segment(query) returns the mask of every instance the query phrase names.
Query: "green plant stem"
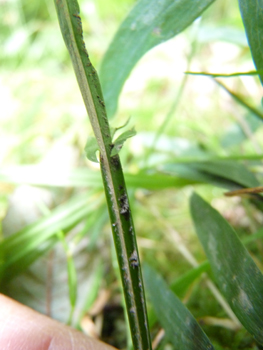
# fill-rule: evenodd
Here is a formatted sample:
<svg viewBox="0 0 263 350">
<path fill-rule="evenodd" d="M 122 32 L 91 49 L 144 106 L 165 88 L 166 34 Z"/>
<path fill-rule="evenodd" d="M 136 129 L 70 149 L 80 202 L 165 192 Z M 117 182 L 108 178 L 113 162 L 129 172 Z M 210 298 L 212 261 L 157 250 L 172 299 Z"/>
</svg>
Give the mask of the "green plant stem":
<svg viewBox="0 0 263 350">
<path fill-rule="evenodd" d="M 111 151 L 113 147 L 110 131 L 98 75 L 91 63 L 83 40 L 83 34 L 81 20 L 79 14 L 79 7 L 76 0 L 55 0 L 61 31 L 70 55 L 81 92 L 100 151 L 100 161 L 102 177 L 112 226 L 112 230 L 120 269 L 131 332 L 134 349 L 151 350 L 151 344 L 150 335 L 149 333 L 145 298 L 139 258 L 134 227 L 124 178 L 120 160 L 118 155 L 111 156 Z"/>
</svg>

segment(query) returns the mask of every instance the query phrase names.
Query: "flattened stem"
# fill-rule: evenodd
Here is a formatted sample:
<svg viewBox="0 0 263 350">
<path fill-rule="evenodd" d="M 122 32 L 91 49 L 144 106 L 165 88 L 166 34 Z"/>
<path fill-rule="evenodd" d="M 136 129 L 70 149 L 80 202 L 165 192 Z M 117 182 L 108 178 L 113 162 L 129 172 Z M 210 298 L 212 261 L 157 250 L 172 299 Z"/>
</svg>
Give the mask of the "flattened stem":
<svg viewBox="0 0 263 350">
<path fill-rule="evenodd" d="M 112 144 L 111 136 L 101 89 L 99 79 L 96 71 L 90 62 L 83 39 L 83 33 L 77 0 L 55 0 L 56 9 L 58 14 L 59 22 L 62 34 L 70 55 L 79 86 L 100 151 L 100 158 L 101 170 L 112 228 L 122 281 L 134 350 L 151 350 L 151 340 L 148 325 L 146 305 L 143 283 L 134 227 L 124 178 L 120 160 L 118 155 L 111 157 L 110 155 Z"/>
<path fill-rule="evenodd" d="M 114 194 L 109 191 L 108 186 L 108 174 L 106 170 L 104 159 L 101 156 L 101 165 L 102 175 L 112 227 L 113 236 L 120 270 L 129 322 L 134 349 L 151 350 L 151 339 L 148 324 L 146 304 L 141 269 L 133 221 L 129 203 L 128 195 L 119 156 L 116 155 L 110 158 L 110 168 L 114 175 L 112 176 L 113 180 Z M 118 210 L 115 212 L 115 201 L 117 202 Z"/>
</svg>

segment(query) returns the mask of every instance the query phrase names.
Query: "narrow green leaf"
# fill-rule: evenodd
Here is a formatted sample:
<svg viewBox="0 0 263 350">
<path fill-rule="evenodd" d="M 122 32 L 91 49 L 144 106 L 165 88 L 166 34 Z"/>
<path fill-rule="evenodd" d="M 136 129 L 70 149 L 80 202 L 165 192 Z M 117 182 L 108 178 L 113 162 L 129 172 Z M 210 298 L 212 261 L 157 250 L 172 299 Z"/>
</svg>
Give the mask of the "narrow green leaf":
<svg viewBox="0 0 263 350">
<path fill-rule="evenodd" d="M 95 137 L 89 137 L 85 146 L 85 153 L 88 159 L 93 162 L 99 163 L 96 153 L 100 150 L 99 149 L 97 141 Z"/>
<path fill-rule="evenodd" d="M 171 291 L 175 293 L 179 298 L 183 298 L 190 285 L 204 272 L 210 272 L 211 268 L 208 259 L 198 266 L 191 269 L 179 277 L 171 283 L 170 287 Z M 253 243 L 257 240 L 263 238 L 263 228 L 258 231 L 242 239 L 242 243 L 246 245 Z M 153 308 L 148 311 L 149 324 L 151 329 L 157 321 L 157 318 L 155 314 Z"/>
<path fill-rule="evenodd" d="M 184 177 L 180 177 L 172 176 L 160 173 L 153 174 L 149 174 L 146 172 L 140 172 L 137 174 L 125 174 L 125 178 L 130 186 L 136 188 L 142 188 L 150 190 L 159 190 L 167 188 L 179 187 L 178 188 L 186 186 L 197 183 L 199 181 L 185 179 Z"/>
<path fill-rule="evenodd" d="M 208 6 L 214 2 L 214 0 L 165 0 L 161 1 L 143 0 L 139 0 L 135 6 L 121 25 L 106 53 L 100 71 L 101 81 L 108 114 L 110 117 L 116 112 L 118 97 L 125 81 L 135 65 L 142 56 L 153 47 L 173 37 L 181 32 L 203 13 Z"/>
<path fill-rule="evenodd" d="M 0 181 L 5 183 L 26 184 L 44 186 L 71 187 L 85 187 L 92 184 L 93 188 L 102 188 L 101 177 L 98 171 L 94 171 L 86 168 L 80 168 L 71 170 L 67 172 L 63 171 L 62 173 L 46 173 L 43 168 L 37 165 L 30 165 L 26 166 L 18 166 L 2 169 L 0 169 Z M 158 190 L 173 187 L 182 187 L 191 184 L 196 183 L 196 181 L 188 180 L 183 177 L 172 176 L 161 173 L 149 174 L 143 171 L 136 174 L 125 173 L 125 178 L 129 187 L 142 188 L 153 190 Z"/>
<path fill-rule="evenodd" d="M 60 230 L 64 230 L 71 226 L 72 226 L 100 204 L 102 197 L 89 196 L 89 198 L 86 193 L 81 195 L 77 195 L 72 198 L 66 203 L 61 205 L 56 208 L 47 216 L 28 226 L 16 233 L 3 240 L 0 244 L 0 249 L 2 249 L 6 256 L 13 251 L 15 245 L 28 244 L 28 240 L 32 240 L 43 239 L 43 241 L 50 237 Z M 41 240 L 38 244 L 42 243 Z"/>
<path fill-rule="evenodd" d="M 44 244 L 25 254 L 22 254 L 21 259 L 11 264 L 8 264 L 7 268 L 1 260 L 0 266 L 0 291 L 5 292 L 7 284 L 15 277 L 22 273 L 33 263 L 42 256 L 53 248 L 57 242 L 58 238 L 54 236 L 46 240 L 45 244 Z"/>
<path fill-rule="evenodd" d="M 210 266 L 208 261 L 204 262 L 198 266 L 189 270 L 184 274 L 179 277 L 170 285 L 170 289 L 179 297 L 183 297 L 185 293 L 189 287 L 195 280 L 196 279 L 201 276 L 201 274 L 210 270 Z"/>
<path fill-rule="evenodd" d="M 241 96 L 240 96 L 227 88 L 226 86 L 217 80 L 215 79 L 214 81 L 228 93 L 234 100 L 247 109 L 248 112 L 250 112 L 260 119 L 262 122 L 263 118 L 263 113 L 257 109 L 247 103 L 245 98 Z"/>
<path fill-rule="evenodd" d="M 5 278 L 8 280 L 20 273 L 36 259 L 46 251 L 46 246 L 49 246 L 49 250 L 57 242 L 58 238 L 55 238 L 59 230 L 67 230 L 75 224 L 79 222 L 93 210 L 96 209 L 101 202 L 101 198 L 97 199 L 90 197 L 88 199 L 86 195 L 81 196 L 79 195 L 55 209 L 49 215 L 26 227 L 15 234 L 3 240 L 0 244 L 0 256 L 4 258 L 0 265 L 0 274 L 3 279 Z"/>
<path fill-rule="evenodd" d="M 113 144 L 114 144 L 113 148 L 111 152 L 111 156 L 113 156 L 119 153 L 122 148 L 124 143 L 127 139 L 136 135 L 136 131 L 133 129 L 126 131 L 121 134 L 116 140 L 114 140 Z"/>
<path fill-rule="evenodd" d="M 173 282 L 171 283 L 170 287 L 171 291 L 177 295 L 180 299 L 182 299 L 190 286 L 202 273 L 210 271 L 210 265 L 208 261 L 205 261 L 196 267 L 191 269 L 179 277 Z M 149 309 L 151 310 L 148 310 L 148 316 L 150 328 L 153 328 L 156 322 L 157 322 L 157 318 L 153 309 Z"/>
<path fill-rule="evenodd" d="M 263 344 L 263 320 L 262 316 L 263 310 L 263 277 L 260 271 L 241 242 L 233 229 L 218 212 L 214 209 L 199 196 L 193 193 L 190 204 L 192 216 L 198 236 L 203 246 L 218 285 L 236 315 L 244 326 L 255 338 L 261 344 Z"/>
<path fill-rule="evenodd" d="M 209 161 L 205 161 L 195 162 L 194 158 L 190 164 L 166 164 L 163 168 L 165 171 L 190 180 L 202 183 L 207 183 L 212 184 L 216 186 L 229 189 L 233 189 L 245 187 L 256 187 L 260 185 L 254 174 L 249 171 L 242 163 L 225 160 Z"/>
<path fill-rule="evenodd" d="M 229 180 L 239 185 L 246 187 L 255 187 L 260 185 L 254 174 L 247 169 L 243 164 L 237 162 L 229 161 L 220 161 L 212 162 L 199 162 L 192 165 L 195 169 L 200 170 L 206 173 L 218 176 L 224 179 Z"/>
<path fill-rule="evenodd" d="M 164 328 L 167 339 L 174 345 L 176 349 L 185 350 L 212 350 L 214 348 L 201 328 L 190 312 L 175 295 L 169 288 L 163 279 L 153 269 L 146 265 L 144 269 L 144 274 L 146 289 L 151 301 L 156 315 L 163 328 Z"/>
<path fill-rule="evenodd" d="M 252 55 L 257 70 L 263 70 L 263 39 L 262 41 L 263 33 L 263 0 L 254 1 L 256 0 L 239 0 L 239 4 L 244 26 Z M 263 75 L 261 72 L 259 76 L 262 83 L 263 83 Z"/>
</svg>

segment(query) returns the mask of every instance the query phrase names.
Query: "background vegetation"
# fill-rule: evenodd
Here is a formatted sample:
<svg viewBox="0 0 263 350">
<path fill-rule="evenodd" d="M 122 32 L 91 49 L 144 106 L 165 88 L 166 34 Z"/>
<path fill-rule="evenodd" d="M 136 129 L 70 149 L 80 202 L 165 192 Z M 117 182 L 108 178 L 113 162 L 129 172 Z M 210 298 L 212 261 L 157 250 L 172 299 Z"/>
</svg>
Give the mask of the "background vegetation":
<svg viewBox="0 0 263 350">
<path fill-rule="evenodd" d="M 49 0 L 38 2 L 22 0 L 0 1 L 0 40 L 2 44 L 0 76 L 1 105 L 0 154 L 0 216 L 2 220 L 1 240 L 19 232 L 14 239 L 2 244 L 0 257 L 3 263 L 1 290 L 20 301 L 63 322 L 67 322 L 120 348 L 126 347 L 126 326 L 123 312 L 121 291 L 100 175 L 96 164 L 86 160 L 83 149 L 91 130 L 67 52 L 59 30 L 53 2 Z M 246 72 L 254 69 L 237 3 L 221 0 L 216 2 L 192 25 L 178 36 L 154 48 L 141 59 L 126 82 L 120 97 L 118 110 L 111 122 L 114 127 L 122 125 L 130 118 L 130 125 L 135 126 L 137 135 L 128 141 L 120 153 L 130 194 L 141 259 L 157 270 L 172 286 L 193 267 L 203 262 L 206 258 L 195 232 L 189 209 L 189 198 L 194 189 L 226 218 L 243 240 L 255 233 L 262 235 L 259 230 L 263 220 L 260 198 L 254 207 L 247 199 L 242 197 L 225 198 L 224 191 L 232 188 L 238 177 L 244 178 L 245 169 L 262 181 L 262 116 L 260 83 L 257 77 L 242 76 L 221 80 L 230 90 L 241 96 L 241 101 L 257 108 L 257 114 L 239 103 L 211 78 L 200 76 L 184 76 L 185 71 L 221 73 Z M 239 324 L 228 308 L 219 303 L 217 295 L 205 278 L 194 278 L 177 294 L 203 327 L 216 349 L 258 349 L 254 339 Z M 134 1 L 128 0 L 88 1 L 80 1 L 85 40 L 93 63 L 99 72 L 103 55 L 120 23 L 133 6 Z M 259 240 L 250 242 L 249 250 L 262 272 L 262 245 Z M 159 333 L 159 324 L 153 321 L 152 333 L 154 338 Z M 165 338 L 159 346 L 168 349 L 173 347 Z M 209 165 L 202 162 L 209 159 Z"/>
</svg>

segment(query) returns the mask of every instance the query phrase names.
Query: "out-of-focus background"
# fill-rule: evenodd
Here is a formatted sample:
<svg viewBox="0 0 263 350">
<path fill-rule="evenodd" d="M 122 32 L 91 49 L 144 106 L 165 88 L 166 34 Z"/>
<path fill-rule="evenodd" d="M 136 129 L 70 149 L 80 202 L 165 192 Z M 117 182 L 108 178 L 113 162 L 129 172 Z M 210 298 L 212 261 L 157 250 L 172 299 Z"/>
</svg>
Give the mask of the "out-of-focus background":
<svg viewBox="0 0 263 350">
<path fill-rule="evenodd" d="M 80 266 L 84 271 L 82 278 L 93 282 L 85 285 L 85 293 L 79 288 L 80 310 L 89 310 L 89 318 L 79 311 L 76 323 L 96 328 L 95 333 L 116 346 L 125 347 L 125 324 L 121 304 L 121 296 L 116 275 L 115 259 L 111 243 L 111 234 L 97 165 L 87 160 L 83 151 L 87 139 L 92 132 L 66 48 L 61 35 L 53 1 L 0 0 L 0 165 L 0 217 L 3 221 L 1 235 L 7 237 L 48 214 L 61 205 L 69 206 L 83 200 L 83 206 L 76 207 L 76 214 L 80 212 L 88 204 L 91 209 L 71 223 L 65 230 L 83 244 L 79 249 L 83 254 L 88 244 L 90 253 L 81 260 L 74 250 L 76 270 Z M 189 269 L 189 263 L 177 248 L 182 242 L 199 263 L 205 259 L 203 251 L 196 237 L 189 214 L 188 199 L 194 185 L 165 188 L 165 178 L 155 178 L 156 184 L 143 188 L 141 170 L 169 171 L 165 164 L 179 159 L 196 159 L 204 154 L 235 158 L 262 153 L 263 142 L 261 122 L 252 116 L 211 78 L 202 76 L 185 76 L 184 71 L 219 73 L 247 72 L 254 69 L 237 3 L 221 0 L 214 3 L 204 14 L 182 33 L 145 54 L 135 67 L 122 90 L 116 115 L 110 122 L 116 128 L 130 119 L 129 125 L 136 127 L 137 135 L 126 142 L 120 154 L 130 190 L 139 247 L 142 258 L 160 271 L 171 282 Z M 54 282 L 60 274 L 60 268 L 54 264 L 55 258 L 48 253 L 44 272 L 42 262 L 36 262 L 29 275 L 16 276 L 7 289 L 8 294 L 66 323 L 70 307 L 65 308 L 62 300 L 69 298 L 67 289 L 61 291 Z M 79 0 L 86 46 L 93 64 L 99 73 L 102 59 L 117 29 L 134 4 L 134 0 Z M 247 232 L 262 222 L 262 214 L 248 213 L 239 198 L 225 199 L 222 188 L 200 183 L 196 188 L 241 232 Z M 189 308 L 197 318 L 212 316 L 216 318 L 225 314 L 209 291 L 200 282 L 189 289 L 185 299 Z M 221 80 L 230 90 L 243 97 L 247 103 L 260 109 L 261 89 L 258 77 L 241 76 Z M 209 334 L 221 346 L 241 336 L 224 326 L 216 328 L 208 318 L 204 322 Z M 55 250 L 60 264 L 67 266 L 66 252 L 74 244 L 70 241 Z M 65 268 L 63 282 L 67 286 L 67 273 Z M 76 196 L 83 196 L 70 205 Z M 95 301 L 99 304 L 97 311 L 94 306 Z M 249 336 L 242 334 L 244 340 Z"/>
</svg>

